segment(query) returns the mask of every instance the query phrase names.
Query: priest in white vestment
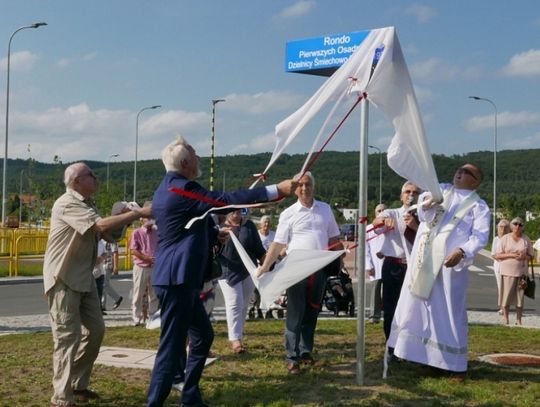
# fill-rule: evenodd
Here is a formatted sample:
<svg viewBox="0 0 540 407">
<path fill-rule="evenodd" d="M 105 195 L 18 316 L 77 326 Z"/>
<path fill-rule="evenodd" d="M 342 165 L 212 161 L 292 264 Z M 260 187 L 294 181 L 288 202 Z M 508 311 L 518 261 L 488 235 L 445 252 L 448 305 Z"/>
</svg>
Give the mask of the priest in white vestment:
<svg viewBox="0 0 540 407">
<path fill-rule="evenodd" d="M 421 222 L 413 250 L 412 259 L 407 272 L 393 321 L 388 346 L 394 348 L 394 355 L 400 358 L 457 373 L 463 378 L 467 368 L 468 325 L 466 307 L 466 296 L 468 281 L 468 267 L 472 264 L 476 253 L 484 247 L 489 240 L 490 211 L 488 206 L 475 192 L 483 178 L 482 171 L 475 165 L 468 163 L 457 169 L 453 179 L 453 184 L 441 184 L 443 195 L 443 204 L 432 202 L 428 192 L 420 197 L 418 214 Z"/>
</svg>

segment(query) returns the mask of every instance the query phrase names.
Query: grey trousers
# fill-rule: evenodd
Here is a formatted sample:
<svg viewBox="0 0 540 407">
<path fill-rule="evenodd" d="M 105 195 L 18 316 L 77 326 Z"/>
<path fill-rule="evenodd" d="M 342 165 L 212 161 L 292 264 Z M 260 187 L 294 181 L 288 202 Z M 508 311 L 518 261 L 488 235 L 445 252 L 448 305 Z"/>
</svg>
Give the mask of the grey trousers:
<svg viewBox="0 0 540 407">
<path fill-rule="evenodd" d="M 314 335 L 321 303 L 324 293 L 326 281 L 326 275 L 322 270 L 314 274 L 313 284 L 310 284 L 310 277 L 307 278 L 294 285 L 287 290 L 287 310 L 285 334 L 285 341 L 286 359 L 290 362 L 298 362 L 302 355 L 311 354 L 314 346 Z"/>
</svg>

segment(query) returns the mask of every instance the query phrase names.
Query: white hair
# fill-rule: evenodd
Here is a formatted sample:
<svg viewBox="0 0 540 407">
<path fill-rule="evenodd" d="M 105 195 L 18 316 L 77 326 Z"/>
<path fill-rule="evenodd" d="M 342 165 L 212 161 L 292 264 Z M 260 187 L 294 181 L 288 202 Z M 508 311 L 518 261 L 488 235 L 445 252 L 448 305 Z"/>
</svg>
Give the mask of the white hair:
<svg viewBox="0 0 540 407">
<path fill-rule="evenodd" d="M 189 143 L 180 135 L 178 135 L 175 141 L 166 146 L 162 151 L 161 155 L 163 164 L 164 164 L 166 171 L 174 171 L 179 172 L 182 168 L 182 162 L 189 159 L 190 153 L 188 149 Z"/>
<path fill-rule="evenodd" d="M 271 221 L 271 217 L 267 215 L 263 215 L 260 219 L 259 223 L 262 225 L 262 223 L 263 225 L 266 220 Z"/>
<path fill-rule="evenodd" d="M 80 175 L 81 169 L 87 167 L 87 165 L 83 162 L 78 162 L 70 165 L 65 169 L 64 176 L 64 183 L 66 187 L 71 187 L 73 184 L 76 178 Z"/>
<path fill-rule="evenodd" d="M 294 177 L 295 180 L 299 181 L 301 176 L 307 176 L 310 180 L 311 181 L 313 188 L 315 185 L 315 181 L 314 177 L 310 171 L 306 171 L 304 174 L 300 173 L 296 174 Z"/>
</svg>

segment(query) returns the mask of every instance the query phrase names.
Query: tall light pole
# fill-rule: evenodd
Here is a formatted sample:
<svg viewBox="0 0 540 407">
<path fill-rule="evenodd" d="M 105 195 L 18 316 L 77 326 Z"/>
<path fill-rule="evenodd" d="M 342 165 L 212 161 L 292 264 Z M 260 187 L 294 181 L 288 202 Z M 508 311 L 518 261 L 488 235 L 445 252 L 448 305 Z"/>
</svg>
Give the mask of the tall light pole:
<svg viewBox="0 0 540 407">
<path fill-rule="evenodd" d="M 110 158 L 114 158 L 119 156 L 119 154 L 118 153 L 110 155 L 108 160 L 107 161 L 107 169 L 106 186 L 106 190 L 108 193 L 109 189 L 109 170 Z"/>
<path fill-rule="evenodd" d="M 225 99 L 212 99 L 212 125 L 211 146 L 210 169 L 210 191 L 214 190 L 214 162 L 215 142 L 215 107 L 217 103 L 221 102 L 225 102 Z"/>
<path fill-rule="evenodd" d="M 137 183 L 137 171 L 138 149 L 138 133 L 139 117 L 142 112 L 146 110 L 156 109 L 161 107 L 161 105 L 152 105 L 154 106 L 150 106 L 142 108 L 137 114 L 136 119 L 136 127 L 135 150 L 134 172 L 133 181 L 133 201 L 136 201 Z"/>
<path fill-rule="evenodd" d="M 23 202 L 22 198 L 23 186 L 23 176 L 24 170 L 23 168 L 20 172 L 20 176 L 19 195 L 19 228 L 21 227 L 22 223 L 22 212 Z"/>
<path fill-rule="evenodd" d="M 382 154 L 381 150 L 377 147 L 372 145 L 368 145 L 368 147 L 374 149 L 378 151 L 379 157 L 379 204 L 382 203 Z"/>
<path fill-rule="evenodd" d="M 4 156 L 3 167 L 2 190 L 2 225 L 5 225 L 6 213 L 6 207 L 7 197 L 6 190 L 7 168 L 8 149 L 9 111 L 9 101 L 10 79 L 10 65 L 11 43 L 15 34 L 24 29 L 37 28 L 48 24 L 44 22 L 39 22 L 20 27 L 11 34 L 8 44 L 7 67 L 7 75 L 6 98 L 5 132 L 5 137 Z"/>
<path fill-rule="evenodd" d="M 490 99 L 476 96 L 469 96 L 469 98 L 475 100 L 480 101 L 484 101 L 489 103 L 493 106 L 494 110 L 494 141 L 493 164 L 493 207 L 492 232 L 493 240 L 496 236 L 497 210 L 497 115 L 498 113 L 496 104 Z"/>
</svg>

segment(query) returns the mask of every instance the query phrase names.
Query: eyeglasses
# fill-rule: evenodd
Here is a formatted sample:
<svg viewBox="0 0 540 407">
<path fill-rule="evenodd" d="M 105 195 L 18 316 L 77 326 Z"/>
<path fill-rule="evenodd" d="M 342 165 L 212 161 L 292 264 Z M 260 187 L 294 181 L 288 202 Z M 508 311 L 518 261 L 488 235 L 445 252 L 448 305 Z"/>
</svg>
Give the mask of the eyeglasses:
<svg viewBox="0 0 540 407">
<path fill-rule="evenodd" d="M 475 174 L 467 168 L 465 167 L 461 167 L 456 171 L 459 173 L 464 173 L 470 176 L 476 180 L 477 180 L 477 178 Z"/>
<path fill-rule="evenodd" d="M 512 225 L 520 227 L 521 227 L 525 226 L 521 223 L 517 222 L 513 222 Z"/>
</svg>

